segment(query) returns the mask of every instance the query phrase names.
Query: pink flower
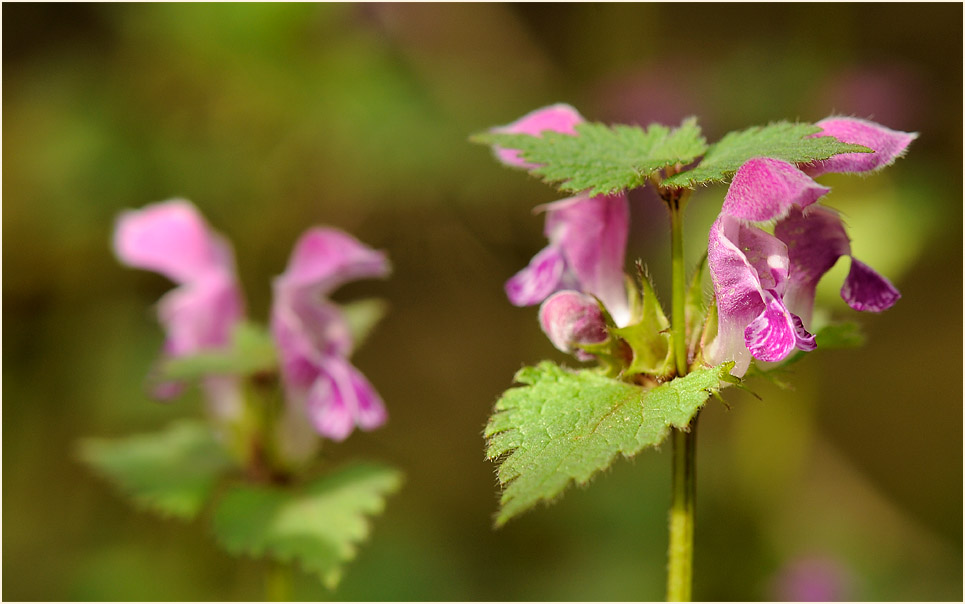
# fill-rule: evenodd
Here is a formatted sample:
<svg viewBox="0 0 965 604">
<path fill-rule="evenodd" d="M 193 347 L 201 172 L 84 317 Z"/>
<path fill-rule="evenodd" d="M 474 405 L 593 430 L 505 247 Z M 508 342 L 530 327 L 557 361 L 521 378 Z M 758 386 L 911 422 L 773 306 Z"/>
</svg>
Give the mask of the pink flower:
<svg viewBox="0 0 965 604">
<path fill-rule="evenodd" d="M 380 427 L 387 418 L 383 402 L 369 382 L 348 360 L 354 345 L 349 328 L 339 307 L 326 298 L 343 283 L 360 279 L 386 276 L 391 268 L 384 254 L 368 248 L 346 233 L 333 229 L 316 228 L 306 232 L 297 243 L 285 272 L 274 280 L 274 299 L 271 314 L 271 327 L 280 355 L 282 376 L 289 403 L 304 409 L 319 434 L 338 441 L 345 439 L 357 425 L 365 431 Z"/>
<path fill-rule="evenodd" d="M 823 130 L 814 137 L 833 136 L 842 142 L 862 145 L 872 149 L 875 153 L 847 153 L 834 156 L 826 160 L 814 163 L 803 168 L 810 176 L 814 177 L 829 173 L 855 173 L 875 171 L 891 164 L 904 153 L 911 142 L 917 138 L 918 134 L 891 130 L 873 122 L 856 118 L 838 117 L 829 117 L 817 123 Z"/>
<path fill-rule="evenodd" d="M 711 228 L 708 249 L 708 263 L 713 279 L 718 315 L 718 334 L 708 350 L 708 360 L 713 364 L 730 361 L 737 363 L 730 373 L 739 377 L 746 373 L 752 357 L 769 362 L 784 360 L 794 349 L 811 350 L 815 348 L 814 336 L 805 329 L 800 318 L 790 312 L 784 304 L 783 299 L 788 284 L 789 262 L 786 244 L 774 237 L 723 212 Z"/>
<path fill-rule="evenodd" d="M 624 194 L 608 196 L 575 197 L 548 204 L 537 209 L 546 212 L 545 232 L 550 244 L 537 254 L 528 265 L 509 280 L 505 287 L 508 298 L 515 306 L 526 306 L 538 304 L 556 291 L 570 289 L 593 295 L 601 300 L 618 326 L 624 326 L 631 319 L 623 269 L 629 228 L 629 206 Z"/>
<path fill-rule="evenodd" d="M 786 215 L 792 206 L 803 208 L 809 206 L 831 190 L 811 180 L 809 176 L 790 163 L 770 158 L 754 158 L 744 163 L 737 171 L 728 189 L 722 208 L 722 212 L 743 220 L 759 222 L 767 221 Z"/>
<path fill-rule="evenodd" d="M 237 283 L 231 247 L 221 236 L 211 230 L 195 207 L 185 200 L 171 200 L 150 205 L 142 209 L 122 213 L 117 220 L 113 242 L 115 254 L 124 265 L 161 273 L 179 285 L 162 298 L 158 307 L 159 319 L 168 334 L 163 349 L 166 357 L 175 358 L 223 348 L 229 344 L 233 328 L 243 318 L 244 308 L 241 292 Z M 234 413 L 239 405 L 236 384 L 229 378 L 209 378 L 204 384 L 216 412 L 221 415 Z M 168 382 L 160 385 L 154 392 L 160 398 L 169 398 L 180 392 L 180 385 Z"/>
<path fill-rule="evenodd" d="M 817 283 L 842 255 L 852 257 L 851 270 L 841 290 L 842 297 L 854 310 L 880 312 L 889 308 L 901 297 L 897 289 L 884 277 L 851 256 L 850 242 L 838 213 L 815 204 L 829 189 L 814 182 L 811 177 L 828 172 L 865 172 L 879 169 L 893 162 L 917 135 L 893 131 L 871 122 L 848 118 L 829 118 L 818 123 L 824 128 L 817 136 L 832 135 L 845 142 L 861 144 L 872 149 L 875 153 L 846 153 L 799 169 L 791 164 L 770 158 L 752 158 L 739 168 L 727 192 L 720 216 L 709 231 L 708 260 L 718 306 L 718 335 L 708 349 L 708 359 L 713 363 L 735 360 L 734 376 L 744 375 L 752 357 L 764 361 L 781 361 L 795 349 L 812 350 L 816 346 L 814 338 L 805 328 L 811 319 Z M 775 221 L 774 236 L 749 223 Z"/>
<path fill-rule="evenodd" d="M 841 256 L 850 256 L 851 268 L 841 290 L 841 296 L 850 307 L 858 311 L 881 312 L 891 307 L 900 297 L 899 291 L 884 277 L 851 255 L 850 242 L 840 216 L 832 209 L 816 207 L 805 213 L 795 209 L 775 225 L 775 236 L 786 244 L 789 250 L 790 276 L 785 300 L 789 309 L 799 314 L 806 323 L 810 322 L 818 282 L 833 266 Z"/>
</svg>

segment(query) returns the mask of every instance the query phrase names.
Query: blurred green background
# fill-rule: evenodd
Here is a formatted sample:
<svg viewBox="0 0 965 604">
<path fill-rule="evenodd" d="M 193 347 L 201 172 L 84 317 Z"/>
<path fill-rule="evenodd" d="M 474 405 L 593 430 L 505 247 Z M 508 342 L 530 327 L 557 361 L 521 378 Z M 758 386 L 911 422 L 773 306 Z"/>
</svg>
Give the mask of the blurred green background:
<svg viewBox="0 0 965 604">
<path fill-rule="evenodd" d="M 905 297 L 884 316 L 857 316 L 836 297 L 847 262 L 826 279 L 822 295 L 833 317 L 860 320 L 870 338 L 864 349 L 817 352 L 798 364 L 791 392 L 754 382 L 761 399 L 728 390 L 729 409 L 712 400 L 700 420 L 696 599 L 794 599 L 794 576 L 825 583 L 834 598 L 864 600 L 956 600 L 962 595 L 961 330 L 962 5 L 958 4 L 434 4 L 241 5 L 7 4 L 3 5 L 3 599 L 11 600 L 249 600 L 263 597 L 263 562 L 231 559 L 215 547 L 204 521 L 188 525 L 137 511 L 74 459 L 77 439 L 152 431 L 179 417 L 203 414 L 196 392 L 168 406 L 149 401 L 142 383 L 164 339 L 151 307 L 171 285 L 158 275 L 121 268 L 109 252 L 113 220 L 118 211 L 177 196 L 187 197 L 233 242 L 252 318 L 266 319 L 272 277 L 282 271 L 294 240 L 312 224 L 338 225 L 391 255 L 395 272 L 389 281 L 347 285 L 337 298 L 379 294 L 391 302 L 391 312 L 354 360 L 384 397 L 391 414 L 388 427 L 325 448 L 335 458 L 367 457 L 397 464 L 408 476 L 334 595 L 299 573 L 294 595 L 309 600 L 650 600 L 663 598 L 670 447 L 618 463 L 590 486 L 493 531 L 497 492 L 493 466 L 483 459 L 482 429 L 493 404 L 520 366 L 548 358 L 564 361 L 539 331 L 535 310 L 509 306 L 502 284 L 545 244 L 533 206 L 562 196 L 532 178 L 502 168 L 467 136 L 553 102 L 570 102 L 592 121 L 673 123 L 696 114 L 710 141 L 732 130 L 780 119 L 815 121 L 832 113 L 871 118 L 895 129 L 921 132 L 906 158 L 876 176 L 824 179 L 835 188 L 826 202 L 847 214 L 856 256 L 892 278 Z M 645 258 L 665 293 L 669 258 L 665 213 L 653 197 L 633 194 L 633 256 Z M 688 255 L 695 262 L 724 192 L 718 187 L 699 192 L 688 209 Z"/>
</svg>

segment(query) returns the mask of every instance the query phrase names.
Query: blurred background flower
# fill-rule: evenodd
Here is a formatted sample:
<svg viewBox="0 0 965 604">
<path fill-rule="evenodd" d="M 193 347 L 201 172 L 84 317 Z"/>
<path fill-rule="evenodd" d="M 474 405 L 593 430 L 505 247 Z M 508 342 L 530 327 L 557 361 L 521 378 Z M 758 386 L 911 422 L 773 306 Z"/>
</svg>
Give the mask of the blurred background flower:
<svg viewBox="0 0 965 604">
<path fill-rule="evenodd" d="M 488 149 L 468 143 L 467 136 L 553 102 L 569 102 L 591 121 L 674 122 L 696 113 L 710 141 L 733 129 L 784 119 L 815 121 L 834 113 L 873 119 L 893 129 L 920 132 L 906 159 L 868 178 L 828 175 L 826 204 L 844 213 L 856 254 L 894 282 L 904 296 L 885 316 L 860 316 L 870 339 L 865 349 L 814 353 L 797 365 L 793 392 L 755 383 L 762 400 L 728 391 L 729 411 L 713 401 L 701 417 L 695 598 L 717 601 L 785 597 L 803 559 L 833 560 L 830 596 L 872 600 L 956 600 L 962 592 L 961 325 L 962 6 L 953 4 L 371 4 L 6 4 L 3 25 L 3 348 L 3 598 L 13 600 L 245 600 L 261 598 L 260 561 L 228 559 L 197 527 L 136 512 L 74 459 L 77 438 L 151 431 L 175 417 L 203 414 L 197 391 L 168 406 L 150 402 L 141 382 L 164 338 L 149 307 L 170 287 L 163 277 L 117 267 L 109 248 L 114 216 L 121 210 L 177 196 L 189 197 L 234 245 L 250 317 L 267 320 L 271 278 L 283 271 L 292 240 L 314 223 L 343 228 L 393 258 L 391 281 L 350 283 L 334 297 L 382 296 L 392 303 L 389 316 L 352 360 L 377 386 L 391 413 L 386 428 L 324 449 L 332 458 L 371 457 L 401 466 L 408 478 L 334 596 L 346 600 L 630 600 L 663 598 L 670 449 L 640 455 L 553 506 L 491 530 L 497 498 L 493 466 L 483 459 L 482 428 L 494 402 L 521 364 L 567 357 L 544 339 L 534 309 L 508 305 L 502 284 L 545 243 L 532 207 L 561 197 L 547 185 L 499 166 Z M 633 258 L 645 257 L 665 297 L 669 285 L 666 216 L 652 196 L 631 193 Z M 696 194 L 688 209 L 687 252 L 696 261 L 725 192 L 717 187 Z M 843 261 L 825 278 L 817 296 L 836 316 L 846 313 L 836 290 L 848 269 Z M 326 598 L 314 578 L 299 574 L 295 597 Z"/>
</svg>

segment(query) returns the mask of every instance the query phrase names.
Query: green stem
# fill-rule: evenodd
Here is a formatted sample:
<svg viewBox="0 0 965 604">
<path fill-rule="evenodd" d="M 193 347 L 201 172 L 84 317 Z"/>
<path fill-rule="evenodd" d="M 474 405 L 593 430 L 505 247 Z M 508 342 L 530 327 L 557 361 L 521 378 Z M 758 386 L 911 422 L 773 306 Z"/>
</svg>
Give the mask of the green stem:
<svg viewBox="0 0 965 604">
<path fill-rule="evenodd" d="M 693 552 L 696 486 L 696 430 L 697 418 L 693 417 L 688 430 L 674 429 L 672 436 L 673 452 L 672 495 L 669 519 L 669 534 L 667 596 L 667 601 L 690 601 L 692 596 L 693 570 Z M 671 326 L 674 357 L 678 378 L 686 375 L 688 369 L 685 318 L 686 268 L 684 262 L 682 228 L 682 211 L 686 197 L 668 199 L 671 216 L 672 288 L 672 309 Z"/>
<path fill-rule="evenodd" d="M 277 602 L 286 602 L 291 600 L 292 582 L 291 566 L 274 561 L 269 561 L 266 579 L 266 601 Z"/>
</svg>

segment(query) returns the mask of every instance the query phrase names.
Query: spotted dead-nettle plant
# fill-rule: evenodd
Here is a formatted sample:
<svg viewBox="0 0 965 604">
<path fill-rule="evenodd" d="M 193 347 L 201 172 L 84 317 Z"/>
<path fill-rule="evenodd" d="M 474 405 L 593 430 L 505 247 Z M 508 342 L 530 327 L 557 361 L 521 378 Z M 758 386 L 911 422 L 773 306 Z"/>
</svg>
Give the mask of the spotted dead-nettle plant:
<svg viewBox="0 0 965 604">
<path fill-rule="evenodd" d="M 178 284 L 157 303 L 157 316 L 167 335 L 159 359 L 149 377 L 150 394 L 163 402 L 178 396 L 193 382 L 200 386 L 208 421 L 182 420 L 157 433 L 113 440 L 89 439 L 81 444 L 81 458 L 127 493 L 136 504 L 162 515 L 191 520 L 209 507 L 215 538 L 228 553 L 269 559 L 268 598 L 289 599 L 288 563 L 296 563 L 334 589 L 346 565 L 368 533 L 368 517 L 380 512 L 388 495 L 400 487 L 401 473 L 387 465 L 362 463 L 332 467 L 320 450 L 324 441 L 343 442 L 355 429 L 374 430 L 387 422 L 385 405 L 374 387 L 349 358 L 381 316 L 384 305 L 374 298 L 339 306 L 328 296 L 347 281 L 386 277 L 391 269 L 387 257 L 338 229 L 316 227 L 305 232 L 297 242 L 286 269 L 273 281 L 273 298 L 268 329 L 248 320 L 230 243 L 210 228 L 194 204 L 174 199 L 120 214 L 112 242 L 118 260 L 128 266 L 158 273 Z"/>
<path fill-rule="evenodd" d="M 514 386 L 501 395 L 485 430 L 488 457 L 497 462 L 502 493 L 497 526 L 540 503 L 556 498 L 570 483 L 583 484 L 621 455 L 629 457 L 671 438 L 673 459 L 667 599 L 688 601 L 691 597 L 695 496 L 695 445 L 698 414 L 705 402 L 728 384 L 741 384 L 755 360 L 765 363 L 758 370 L 769 371 L 823 345 L 852 340 L 853 324 L 812 324 L 816 285 L 842 255 L 850 257 L 850 269 L 840 296 L 855 311 L 882 312 L 896 303 L 901 295 L 889 280 L 853 256 L 842 216 L 820 202 L 831 189 L 813 179 L 828 173 L 870 173 L 886 167 L 903 154 L 917 134 L 894 131 L 866 120 L 834 116 L 813 124 L 780 122 L 730 133 L 709 145 L 692 117 L 675 128 L 654 124 L 646 128 L 588 122 L 572 106 L 557 103 L 475 136 L 474 141 L 491 146 L 497 160 L 554 184 L 571 197 L 537 208 L 545 217 L 546 247 L 505 284 L 510 303 L 519 306 L 539 305 L 539 324 L 555 347 L 592 366 L 572 370 L 547 361 L 518 371 Z M 671 302 L 669 319 L 640 260 L 632 277 L 624 274 L 629 230 L 628 190 L 652 187 L 667 208 L 671 235 Z M 706 255 L 688 269 L 682 242 L 684 209 L 697 188 L 731 181 L 718 217 L 710 229 Z M 705 265 L 712 281 L 712 296 L 706 299 L 702 282 Z"/>
</svg>

